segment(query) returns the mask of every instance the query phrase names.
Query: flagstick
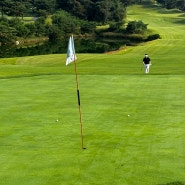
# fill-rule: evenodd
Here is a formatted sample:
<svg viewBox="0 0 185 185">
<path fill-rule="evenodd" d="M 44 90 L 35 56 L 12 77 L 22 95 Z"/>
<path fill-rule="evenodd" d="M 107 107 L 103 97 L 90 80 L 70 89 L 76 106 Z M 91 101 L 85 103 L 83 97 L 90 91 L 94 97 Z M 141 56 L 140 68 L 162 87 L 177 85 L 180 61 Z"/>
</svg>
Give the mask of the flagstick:
<svg viewBox="0 0 185 185">
<path fill-rule="evenodd" d="M 81 108 L 80 105 L 80 94 L 78 86 L 78 79 L 77 70 L 75 56 L 74 59 L 74 64 L 75 68 L 76 80 L 77 91 L 78 103 L 79 110 L 80 120 L 80 125 L 81 135 L 82 145 L 82 149 L 87 149 L 85 148 L 84 147 L 84 139 L 83 135 L 82 122 Z"/>
<path fill-rule="evenodd" d="M 77 92 L 78 100 L 79 111 L 80 117 L 80 125 L 81 133 L 82 145 L 82 149 L 87 149 L 85 148 L 84 147 L 84 141 L 83 136 L 82 121 L 81 111 L 80 104 L 80 95 L 78 87 L 78 77 L 77 73 L 76 60 L 75 50 L 73 36 L 74 35 L 70 36 L 68 46 L 67 54 L 66 65 L 67 65 L 72 62 L 74 62 L 75 69 L 76 79 Z"/>
</svg>

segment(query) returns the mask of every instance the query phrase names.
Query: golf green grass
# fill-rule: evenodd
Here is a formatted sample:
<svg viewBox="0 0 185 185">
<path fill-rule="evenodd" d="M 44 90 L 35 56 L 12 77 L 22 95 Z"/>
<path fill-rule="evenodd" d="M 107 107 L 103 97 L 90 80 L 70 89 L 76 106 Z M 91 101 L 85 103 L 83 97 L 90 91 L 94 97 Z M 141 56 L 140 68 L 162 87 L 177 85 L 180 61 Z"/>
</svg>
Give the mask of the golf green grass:
<svg viewBox="0 0 185 185">
<path fill-rule="evenodd" d="M 73 63 L 66 67 L 65 64 L 66 54 L 0 59 L 0 114 L 0 185 L 160 185 L 175 182 L 185 182 L 185 88 L 184 82 L 185 78 L 185 48 L 184 44 L 185 38 L 184 32 L 185 24 L 184 14 L 174 11 L 165 10 L 155 5 L 135 5 L 128 8 L 128 20 L 141 20 L 148 25 L 149 29 L 157 31 L 162 37 L 161 39 L 146 43 L 133 47 L 128 47 L 116 52 L 104 54 L 77 54 L 77 64 L 78 78 L 81 102 L 81 108 L 85 151 L 81 147 L 80 123 L 76 91 L 76 82 Z M 145 53 L 148 53 L 152 60 L 151 73 L 145 76 L 142 66 L 142 59 Z"/>
</svg>

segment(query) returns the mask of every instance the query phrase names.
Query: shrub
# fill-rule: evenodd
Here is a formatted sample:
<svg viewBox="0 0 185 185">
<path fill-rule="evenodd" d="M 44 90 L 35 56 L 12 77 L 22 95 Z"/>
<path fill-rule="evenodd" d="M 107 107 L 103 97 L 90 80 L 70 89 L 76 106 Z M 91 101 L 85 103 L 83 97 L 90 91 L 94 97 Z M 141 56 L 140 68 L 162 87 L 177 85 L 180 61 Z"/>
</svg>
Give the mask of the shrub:
<svg viewBox="0 0 185 185">
<path fill-rule="evenodd" d="M 154 35 L 149 35 L 146 40 L 146 41 L 150 41 L 154 40 L 159 39 L 161 38 L 159 34 L 152 34 Z"/>
<path fill-rule="evenodd" d="M 87 33 L 93 33 L 94 32 L 96 28 L 96 24 L 93 22 L 91 22 L 83 21 L 80 26 L 81 30 L 81 32 L 82 34 Z"/>
<path fill-rule="evenodd" d="M 147 24 L 145 24 L 141 21 L 131 21 L 129 22 L 128 23 L 128 24 L 126 28 L 126 32 L 132 34 L 136 33 L 137 34 L 143 34 L 147 29 Z"/>
<path fill-rule="evenodd" d="M 110 23 L 110 25 L 108 29 L 108 31 L 120 31 L 121 27 L 123 24 L 123 22 L 119 21 L 121 22 L 114 22 Z"/>
</svg>

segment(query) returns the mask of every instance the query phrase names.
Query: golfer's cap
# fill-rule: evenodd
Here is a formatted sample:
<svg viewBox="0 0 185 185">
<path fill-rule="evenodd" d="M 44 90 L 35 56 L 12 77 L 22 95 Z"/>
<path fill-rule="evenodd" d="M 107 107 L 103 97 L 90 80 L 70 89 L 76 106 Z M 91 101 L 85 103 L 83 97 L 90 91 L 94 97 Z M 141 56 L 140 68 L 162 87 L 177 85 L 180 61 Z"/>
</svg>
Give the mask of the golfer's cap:
<svg viewBox="0 0 185 185">
<path fill-rule="evenodd" d="M 145 54 L 146 57 L 148 57 L 148 54 Z"/>
</svg>

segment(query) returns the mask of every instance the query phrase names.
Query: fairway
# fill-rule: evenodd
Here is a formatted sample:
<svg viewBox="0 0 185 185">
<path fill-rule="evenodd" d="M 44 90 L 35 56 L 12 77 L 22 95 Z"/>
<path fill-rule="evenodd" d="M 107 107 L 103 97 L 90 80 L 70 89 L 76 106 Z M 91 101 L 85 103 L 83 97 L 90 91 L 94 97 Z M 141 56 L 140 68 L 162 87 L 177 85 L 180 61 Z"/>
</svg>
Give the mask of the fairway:
<svg viewBox="0 0 185 185">
<path fill-rule="evenodd" d="M 1 104 L 0 111 L 0 185 L 161 185 L 178 182 L 185 183 L 185 87 L 184 83 L 185 79 L 185 37 L 184 33 L 185 25 L 185 18 L 183 13 L 163 9 L 155 5 L 135 5 L 128 8 L 128 20 L 141 20 L 148 25 L 149 29 L 154 30 L 160 34 L 162 39 L 153 41 L 132 47 L 128 47 L 112 53 L 100 54 L 77 54 L 77 64 L 78 78 L 81 101 L 81 109 L 85 150 L 81 149 L 80 123 L 77 100 L 74 67 L 73 63 L 66 67 L 65 64 L 66 54 L 0 59 L 0 100 Z M 145 76 L 142 66 L 142 59 L 145 53 L 148 53 L 152 61 L 151 72 Z"/>
</svg>

